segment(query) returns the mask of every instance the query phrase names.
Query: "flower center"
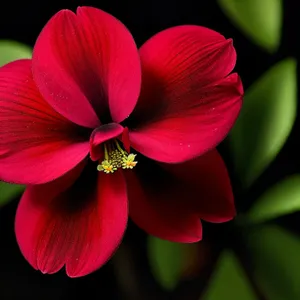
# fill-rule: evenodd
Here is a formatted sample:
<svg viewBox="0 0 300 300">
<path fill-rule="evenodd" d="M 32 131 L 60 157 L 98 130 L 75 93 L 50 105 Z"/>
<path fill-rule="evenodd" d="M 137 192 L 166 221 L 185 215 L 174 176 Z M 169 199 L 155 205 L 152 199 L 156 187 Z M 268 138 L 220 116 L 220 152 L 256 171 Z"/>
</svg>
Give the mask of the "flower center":
<svg viewBox="0 0 300 300">
<path fill-rule="evenodd" d="M 104 159 L 97 167 L 97 171 L 102 171 L 107 174 L 112 173 L 114 173 L 117 169 L 121 168 L 126 169 L 132 169 L 136 166 L 137 162 L 138 161 L 135 161 L 136 154 L 132 154 L 128 153 L 124 150 L 122 148 L 117 140 L 113 140 L 108 142 L 104 144 Z"/>
</svg>

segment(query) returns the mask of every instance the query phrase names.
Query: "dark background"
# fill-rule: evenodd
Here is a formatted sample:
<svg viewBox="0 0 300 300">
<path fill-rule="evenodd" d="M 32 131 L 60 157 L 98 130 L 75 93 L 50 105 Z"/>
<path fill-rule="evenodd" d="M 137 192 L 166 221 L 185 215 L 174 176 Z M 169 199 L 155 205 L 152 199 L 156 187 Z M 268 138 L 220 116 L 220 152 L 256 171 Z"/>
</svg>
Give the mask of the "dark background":
<svg viewBox="0 0 300 300">
<path fill-rule="evenodd" d="M 300 7 L 297 0 L 284 1 L 284 22 L 282 42 L 279 50 L 275 55 L 270 55 L 256 46 L 231 24 L 213 0 L 188 0 L 180 1 L 170 0 L 132 1 L 118 0 L 86 1 L 64 0 L 60 2 L 31 0 L 24 1 L 6 0 L 1 0 L 0 17 L 0 39 L 13 39 L 33 46 L 36 39 L 42 28 L 51 16 L 61 9 L 67 8 L 75 10 L 77 6 L 87 5 L 100 8 L 110 13 L 122 21 L 130 30 L 139 46 L 155 33 L 172 26 L 184 24 L 196 24 L 205 26 L 215 30 L 228 37 L 232 37 L 238 54 L 238 60 L 236 69 L 240 74 L 246 88 L 261 74 L 276 62 L 286 57 L 298 57 L 300 52 L 299 45 L 300 34 L 299 29 Z M 64 270 L 54 275 L 43 275 L 31 268 L 19 252 L 13 231 L 14 217 L 18 199 L 0 210 L 0 300 L 13 299 L 51 300 L 70 299 L 168 299 L 169 297 L 158 288 L 149 272 L 145 254 L 145 234 L 131 224 L 126 235 L 122 255 L 126 257 L 125 263 L 118 260 L 120 255 L 96 272 L 83 278 L 71 279 L 65 275 Z M 236 185 L 236 178 L 232 178 L 234 187 L 236 191 L 237 206 L 239 211 L 246 209 L 254 198 L 274 183 L 287 175 L 299 172 L 300 168 L 299 149 L 298 141 L 300 136 L 299 118 L 290 137 L 280 154 L 247 195 L 240 199 Z M 173 299 L 199 299 L 196 295 L 198 286 L 184 284 Z M 298 231 L 299 213 L 281 219 L 277 221 L 294 231 Z M 129 279 L 125 286 L 119 283 L 124 281 L 123 274 L 134 281 L 132 289 L 140 290 L 127 296 L 126 288 L 131 284 Z M 221 234 L 225 225 L 212 226 L 206 225 L 215 235 Z M 225 150 L 221 147 L 221 151 L 230 170 L 230 163 Z M 181 296 L 183 289 L 186 296 Z"/>
</svg>

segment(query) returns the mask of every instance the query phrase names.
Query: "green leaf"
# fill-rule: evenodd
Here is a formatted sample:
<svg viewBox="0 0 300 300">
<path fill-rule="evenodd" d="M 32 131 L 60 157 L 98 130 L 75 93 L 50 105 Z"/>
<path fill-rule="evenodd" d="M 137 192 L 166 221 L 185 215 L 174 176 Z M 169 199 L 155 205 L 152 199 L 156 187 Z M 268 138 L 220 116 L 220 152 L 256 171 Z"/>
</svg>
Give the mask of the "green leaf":
<svg viewBox="0 0 300 300">
<path fill-rule="evenodd" d="M 203 300 L 215 300 L 230 299 L 251 300 L 255 300 L 257 299 L 254 292 L 251 287 L 245 274 L 239 263 L 232 252 L 226 251 L 222 253 L 219 261 L 207 290 L 204 296 Z"/>
<path fill-rule="evenodd" d="M 172 290 L 176 285 L 180 279 L 183 265 L 183 261 L 185 248 L 185 244 L 175 243 L 159 239 L 149 235 L 148 242 L 148 255 L 150 267 L 153 274 L 156 279 L 165 289 Z"/>
<path fill-rule="evenodd" d="M 31 58 L 32 56 L 32 49 L 28 46 L 21 43 L 15 41 L 5 40 L 0 40 L 0 66 L 2 66 L 9 62 L 19 59 L 26 58 Z"/>
<path fill-rule="evenodd" d="M 300 210 L 300 175 L 293 175 L 278 183 L 274 186 L 268 190 L 257 200 L 253 206 L 249 211 L 246 217 L 249 222 L 253 223 L 257 223 L 262 222 L 276 218 L 286 214 L 289 214 Z"/>
<path fill-rule="evenodd" d="M 282 0 L 219 0 L 219 5 L 227 16 L 237 27 L 255 43 L 271 53 L 275 52 L 278 48 L 280 43 L 283 17 L 283 5 Z"/>
<path fill-rule="evenodd" d="M 18 196 L 23 192 L 24 188 L 24 186 L 20 185 L 4 183 L 5 182 L 0 182 L 0 207 L 4 205 Z"/>
<path fill-rule="evenodd" d="M 258 230 L 253 232 L 248 236 L 247 243 L 249 250 L 251 250 L 251 263 L 257 284 L 266 296 L 266 299 L 275 300 L 293 300 L 300 299 L 300 259 L 299 255 L 300 251 L 300 238 L 277 226 L 265 226 Z"/>
<path fill-rule="evenodd" d="M 289 58 L 278 63 L 270 69 L 249 88 L 245 94 L 243 108 L 237 121 L 229 136 L 229 144 L 234 165 L 237 174 L 244 188 L 249 186 L 255 181 L 274 159 L 281 149 L 290 133 L 296 117 L 297 103 L 297 91 L 296 60 Z"/>
</svg>

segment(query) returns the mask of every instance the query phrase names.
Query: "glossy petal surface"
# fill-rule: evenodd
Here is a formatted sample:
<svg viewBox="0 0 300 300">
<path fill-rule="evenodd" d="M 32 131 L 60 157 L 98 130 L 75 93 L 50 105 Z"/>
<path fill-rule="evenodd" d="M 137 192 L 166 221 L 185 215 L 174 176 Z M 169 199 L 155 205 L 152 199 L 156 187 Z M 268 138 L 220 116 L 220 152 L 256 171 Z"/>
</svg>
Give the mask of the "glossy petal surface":
<svg viewBox="0 0 300 300">
<path fill-rule="evenodd" d="M 17 211 L 15 228 L 18 243 L 24 256 L 33 267 L 40 270 L 44 273 L 55 273 L 65 265 L 67 274 L 71 277 L 77 277 L 86 275 L 96 270 L 108 260 L 119 245 L 126 227 L 128 214 L 127 207 L 126 185 L 121 172 L 116 172 L 113 177 L 102 173 L 90 179 L 91 170 L 87 169 L 82 173 L 83 163 L 64 176 L 55 181 L 43 185 L 28 187 L 22 198 Z"/>
<path fill-rule="evenodd" d="M 163 162 L 181 162 L 196 157 L 213 148 L 224 139 L 233 125 L 240 110 L 243 91 L 241 82 L 237 74 L 228 75 L 235 66 L 236 54 L 231 40 L 226 40 L 223 36 L 216 32 L 200 26 L 178 26 L 166 30 L 159 33 L 146 42 L 140 49 L 143 79 L 142 90 L 137 106 L 132 117 L 134 121 L 131 127 L 130 139 L 132 140 L 132 146 L 147 157 Z"/>
<path fill-rule="evenodd" d="M 232 219 L 235 215 L 235 211 L 231 187 L 227 171 L 224 163 L 217 151 L 214 150 L 194 160 L 185 163 L 173 165 L 162 164 L 156 165 L 149 161 L 141 161 L 134 172 L 130 171 L 125 173 L 128 185 L 128 193 L 130 209 L 129 213 L 131 217 L 136 224 L 147 232 L 160 238 L 176 242 L 194 242 L 200 240 L 202 236 L 202 230 L 200 218 L 210 222 L 224 222 Z"/>
<path fill-rule="evenodd" d="M 43 96 L 57 111 L 75 123 L 86 127 L 95 128 L 99 126 L 100 122 L 105 123 L 109 117 L 115 122 L 119 122 L 128 117 L 135 105 L 140 91 L 141 74 L 140 67 L 140 61 L 137 48 L 131 35 L 124 25 L 111 15 L 99 9 L 87 7 L 78 7 L 76 14 L 68 10 L 62 10 L 50 19 L 39 36 L 34 48 L 33 57 L 33 76 Z"/>
<path fill-rule="evenodd" d="M 31 74 L 31 60 L 20 60 L 7 64 L 0 69 L 0 179 L 5 181 L 24 184 L 36 184 L 50 181 L 64 174 L 75 166 L 87 156 L 89 149 L 88 132 L 78 126 L 73 124 L 53 110 L 40 94 L 36 87 Z"/>
</svg>

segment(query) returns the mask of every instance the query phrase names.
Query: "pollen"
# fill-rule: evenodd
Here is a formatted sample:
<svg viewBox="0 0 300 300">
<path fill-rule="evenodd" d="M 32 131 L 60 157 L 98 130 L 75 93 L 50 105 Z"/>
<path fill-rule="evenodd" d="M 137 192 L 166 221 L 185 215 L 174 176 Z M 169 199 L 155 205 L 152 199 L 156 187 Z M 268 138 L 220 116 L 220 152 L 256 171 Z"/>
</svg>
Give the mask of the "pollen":
<svg viewBox="0 0 300 300">
<path fill-rule="evenodd" d="M 126 158 L 124 157 L 122 161 L 122 168 L 125 169 L 133 169 L 133 167 L 135 167 L 137 163 L 137 161 L 135 161 L 136 154 L 129 154 Z"/>
<path fill-rule="evenodd" d="M 126 169 L 132 169 L 136 166 L 137 162 L 138 161 L 135 161 L 136 154 L 132 154 L 128 153 L 124 150 L 122 148 L 117 140 L 112 141 L 114 142 L 109 142 L 105 144 L 104 145 L 104 159 L 101 163 L 100 161 L 97 167 L 97 171 L 102 171 L 107 174 L 113 173 L 119 169 L 119 168 Z"/>
<path fill-rule="evenodd" d="M 113 164 L 112 162 L 108 160 L 105 160 L 101 162 L 102 163 L 98 165 L 97 168 L 98 171 L 102 171 L 108 174 L 111 173 L 115 173 L 113 172 L 117 170 L 117 169 Z"/>
</svg>

